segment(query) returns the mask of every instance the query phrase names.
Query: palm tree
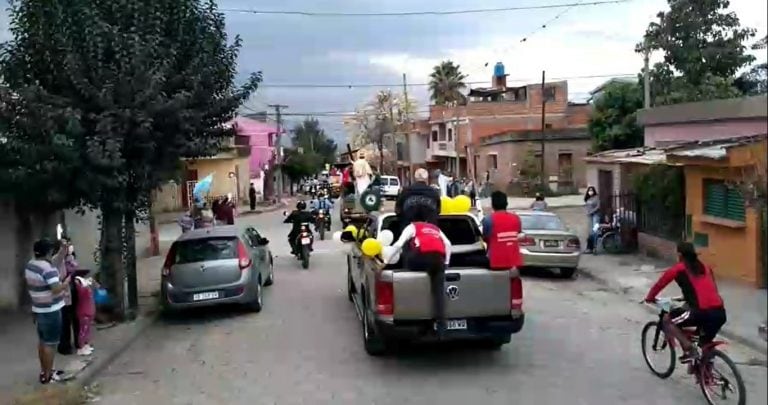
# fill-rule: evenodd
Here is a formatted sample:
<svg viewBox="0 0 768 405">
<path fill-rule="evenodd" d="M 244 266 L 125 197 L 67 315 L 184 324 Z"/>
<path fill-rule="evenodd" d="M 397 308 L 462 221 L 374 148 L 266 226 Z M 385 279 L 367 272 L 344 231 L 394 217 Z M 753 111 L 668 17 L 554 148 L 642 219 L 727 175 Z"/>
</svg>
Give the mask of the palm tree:
<svg viewBox="0 0 768 405">
<path fill-rule="evenodd" d="M 464 80 L 468 77 L 460 72 L 460 66 L 447 59 L 434 67 L 433 71 L 430 75 L 430 81 L 429 86 L 431 95 L 431 99 L 436 105 L 455 104 L 465 103 L 466 98 L 462 92 L 466 87 Z"/>
</svg>

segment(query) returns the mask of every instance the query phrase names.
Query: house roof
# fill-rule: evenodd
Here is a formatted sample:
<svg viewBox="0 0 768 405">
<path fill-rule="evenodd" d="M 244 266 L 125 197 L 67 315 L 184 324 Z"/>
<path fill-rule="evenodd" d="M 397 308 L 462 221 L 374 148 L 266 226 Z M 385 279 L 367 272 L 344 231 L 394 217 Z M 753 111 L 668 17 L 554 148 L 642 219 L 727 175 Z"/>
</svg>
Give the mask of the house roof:
<svg viewBox="0 0 768 405">
<path fill-rule="evenodd" d="M 632 83 L 638 80 L 635 78 L 618 77 L 616 78 L 612 78 L 604 82 L 588 93 L 591 95 L 593 95 L 601 91 L 606 87 L 611 84 L 616 83 Z"/>
<path fill-rule="evenodd" d="M 666 163 L 666 154 L 663 149 L 650 147 L 641 147 L 632 149 L 610 150 L 596 153 L 592 155 L 585 157 L 585 161 L 591 163 L 629 163 L 652 164 L 662 164 Z"/>
<path fill-rule="evenodd" d="M 730 119 L 768 118 L 768 98 L 764 95 L 748 97 L 671 105 L 639 110 L 636 118 L 640 124 L 645 126 L 719 120 Z"/>
</svg>

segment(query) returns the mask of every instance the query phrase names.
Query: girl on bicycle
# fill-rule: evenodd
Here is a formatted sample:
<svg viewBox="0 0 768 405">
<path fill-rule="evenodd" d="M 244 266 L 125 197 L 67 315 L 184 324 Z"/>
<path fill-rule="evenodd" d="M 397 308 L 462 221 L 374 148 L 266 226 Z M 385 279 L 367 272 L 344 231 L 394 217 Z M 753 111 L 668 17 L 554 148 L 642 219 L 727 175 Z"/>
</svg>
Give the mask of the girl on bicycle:
<svg viewBox="0 0 768 405">
<path fill-rule="evenodd" d="M 674 280 L 680 288 L 688 308 L 673 308 L 665 320 L 667 332 L 679 341 L 686 353 L 679 358 L 682 363 L 689 363 L 695 356 L 695 349 L 679 328 L 690 327 L 696 327 L 699 337 L 699 347 L 704 346 L 712 342 L 727 320 L 723 301 L 719 293 L 711 268 L 703 264 L 698 258 L 693 245 L 687 242 L 680 242 L 677 246 L 679 262 L 665 271 L 659 279 L 651 288 L 645 298 L 645 302 L 655 302 L 658 294 L 669 284 Z"/>
</svg>

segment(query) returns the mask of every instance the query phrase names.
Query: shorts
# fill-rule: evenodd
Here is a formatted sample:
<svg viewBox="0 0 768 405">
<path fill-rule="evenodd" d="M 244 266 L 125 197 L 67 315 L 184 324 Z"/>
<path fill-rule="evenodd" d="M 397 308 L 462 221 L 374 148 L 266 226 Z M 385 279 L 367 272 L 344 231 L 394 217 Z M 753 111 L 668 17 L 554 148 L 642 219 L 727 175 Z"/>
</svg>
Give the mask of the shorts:
<svg viewBox="0 0 768 405">
<path fill-rule="evenodd" d="M 39 342 L 44 345 L 49 346 L 57 346 L 60 341 L 62 330 L 62 317 L 61 310 L 56 310 L 56 311 L 45 313 L 34 313 L 34 320 L 36 325 Z"/>
<path fill-rule="evenodd" d="M 715 338 L 720 330 L 727 320 L 726 313 L 724 308 L 701 310 L 694 310 L 682 308 L 673 308 L 670 312 L 670 318 L 673 323 L 680 327 L 697 327 L 697 331 L 700 338 L 699 345 L 702 346 L 712 342 Z"/>
</svg>

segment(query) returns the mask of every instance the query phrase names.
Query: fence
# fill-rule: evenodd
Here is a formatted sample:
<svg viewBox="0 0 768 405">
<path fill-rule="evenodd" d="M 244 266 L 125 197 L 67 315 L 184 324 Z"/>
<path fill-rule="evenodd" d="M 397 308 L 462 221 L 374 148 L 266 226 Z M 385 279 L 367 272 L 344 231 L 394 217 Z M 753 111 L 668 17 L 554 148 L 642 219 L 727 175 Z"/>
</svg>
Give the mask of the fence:
<svg viewBox="0 0 768 405">
<path fill-rule="evenodd" d="M 621 250 L 626 252 L 635 251 L 637 248 L 638 216 L 639 206 L 637 196 L 632 193 L 619 193 L 617 194 L 601 195 L 601 214 L 612 222 L 618 224 Z"/>
<path fill-rule="evenodd" d="M 684 207 L 675 207 L 669 206 L 659 201 L 638 201 L 638 230 L 644 233 L 672 241 L 677 241 L 684 238 L 685 226 L 685 211 Z"/>
</svg>

